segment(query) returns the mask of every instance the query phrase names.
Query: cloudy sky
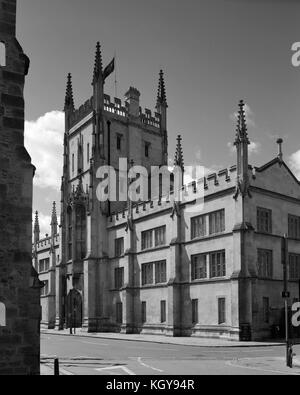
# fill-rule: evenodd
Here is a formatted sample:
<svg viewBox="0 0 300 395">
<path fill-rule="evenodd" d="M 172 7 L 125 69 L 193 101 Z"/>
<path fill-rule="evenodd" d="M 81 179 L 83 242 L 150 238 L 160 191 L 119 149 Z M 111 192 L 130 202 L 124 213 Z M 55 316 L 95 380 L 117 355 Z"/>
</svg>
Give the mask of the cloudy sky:
<svg viewBox="0 0 300 395">
<path fill-rule="evenodd" d="M 235 134 L 234 116 L 240 99 L 246 100 L 250 138 L 252 142 L 250 159 L 253 165 L 260 165 L 273 158 L 277 154 L 276 139 L 279 135 L 284 138 L 285 158 L 300 177 L 300 141 L 299 136 L 300 114 L 300 68 L 292 67 L 292 43 L 300 41 L 300 30 L 299 26 L 300 4 L 298 0 L 119 0 L 110 1 L 106 0 L 23 0 L 18 2 L 18 38 L 32 62 L 26 86 L 26 144 L 38 171 L 35 179 L 34 208 L 40 211 L 43 234 L 47 231 L 52 200 L 59 201 L 59 192 L 62 163 L 63 107 L 67 72 L 73 72 L 76 107 L 92 95 L 91 82 L 96 41 L 102 43 L 104 62 L 108 63 L 116 52 L 117 62 L 118 96 L 122 97 L 131 84 L 142 92 L 142 107 L 154 109 L 159 68 L 165 69 L 169 109 L 169 154 L 173 157 L 177 134 L 182 134 L 186 163 L 199 163 L 211 169 L 222 168 L 234 164 L 235 156 L 231 145 Z M 114 78 L 110 78 L 106 86 L 106 93 L 115 95 Z"/>
</svg>

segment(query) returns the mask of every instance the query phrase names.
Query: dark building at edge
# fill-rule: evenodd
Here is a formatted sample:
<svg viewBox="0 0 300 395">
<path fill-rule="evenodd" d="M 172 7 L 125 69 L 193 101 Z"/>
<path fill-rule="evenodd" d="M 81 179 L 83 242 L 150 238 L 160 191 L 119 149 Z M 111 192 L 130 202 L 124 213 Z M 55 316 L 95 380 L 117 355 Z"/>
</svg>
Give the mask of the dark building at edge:
<svg viewBox="0 0 300 395">
<path fill-rule="evenodd" d="M 29 67 L 29 59 L 24 53 L 16 38 L 16 0 L 0 0 L 0 147 L 0 375 L 38 375 L 40 371 L 40 333 L 39 329 L 40 319 L 40 282 L 36 273 L 31 264 L 32 220 L 32 183 L 35 169 L 31 163 L 31 159 L 24 146 L 24 99 L 23 92 L 25 80 Z"/>
</svg>

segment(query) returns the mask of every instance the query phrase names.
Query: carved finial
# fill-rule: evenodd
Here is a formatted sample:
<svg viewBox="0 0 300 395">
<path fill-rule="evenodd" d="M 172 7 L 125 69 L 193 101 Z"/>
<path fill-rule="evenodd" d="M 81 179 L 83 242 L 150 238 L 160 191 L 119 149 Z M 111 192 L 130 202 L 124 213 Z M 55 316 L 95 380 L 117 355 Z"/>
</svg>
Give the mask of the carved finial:
<svg viewBox="0 0 300 395">
<path fill-rule="evenodd" d="M 38 211 L 36 211 L 35 214 L 34 231 L 34 241 L 37 242 L 39 241 L 40 235 L 40 231 L 39 220 Z"/>
<path fill-rule="evenodd" d="M 281 138 L 280 137 L 277 141 L 279 153 L 278 151 L 278 158 L 280 162 L 281 165 L 283 162 L 283 148 L 282 150 L 283 143 L 283 139 Z"/>
<path fill-rule="evenodd" d="M 51 234 L 53 235 L 57 235 L 57 231 L 58 223 L 56 209 L 56 204 L 57 203 L 53 202 L 53 206 L 51 220 Z"/>
<path fill-rule="evenodd" d="M 95 84 L 98 80 L 101 75 L 102 78 L 103 69 L 102 58 L 101 47 L 99 42 L 97 42 L 96 48 L 95 61 L 93 79 L 93 83 L 91 84 Z"/>
<path fill-rule="evenodd" d="M 58 223 L 57 219 L 56 206 L 56 202 L 53 202 L 52 214 L 51 219 L 51 226 L 53 225 L 57 225 Z"/>
<path fill-rule="evenodd" d="M 65 100 L 65 106 L 64 110 L 70 110 L 74 111 L 75 107 L 74 104 L 73 92 L 72 81 L 72 76 L 70 72 L 67 77 L 67 84 Z"/>
<path fill-rule="evenodd" d="M 246 114 L 245 111 L 245 104 L 243 100 L 241 100 L 239 104 L 238 121 L 236 132 L 237 132 L 236 137 L 235 145 L 239 144 L 240 142 L 245 141 L 246 141 L 248 145 L 250 143 L 247 132 Z"/>
<path fill-rule="evenodd" d="M 184 159 L 182 146 L 181 141 L 182 143 L 182 139 L 181 135 L 178 135 L 177 140 L 177 144 L 175 156 L 174 165 L 180 167 L 184 172 Z"/>
<path fill-rule="evenodd" d="M 37 210 L 35 213 L 35 219 L 34 230 L 36 230 L 40 231 L 39 222 L 39 215 Z"/>
<path fill-rule="evenodd" d="M 157 107 L 159 107 L 159 105 L 163 105 L 167 106 L 166 90 L 165 86 L 164 75 L 163 70 L 160 70 L 159 81 L 158 91 L 157 100 Z"/>
</svg>

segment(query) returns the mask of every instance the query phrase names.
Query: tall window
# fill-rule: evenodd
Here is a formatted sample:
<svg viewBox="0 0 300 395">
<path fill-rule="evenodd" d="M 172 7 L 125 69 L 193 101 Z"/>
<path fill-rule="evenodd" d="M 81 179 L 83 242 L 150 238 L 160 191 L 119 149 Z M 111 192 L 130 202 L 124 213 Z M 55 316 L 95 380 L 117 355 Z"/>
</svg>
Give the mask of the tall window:
<svg viewBox="0 0 300 395">
<path fill-rule="evenodd" d="M 166 244 L 166 226 L 165 226 L 155 229 L 155 247 L 158 247 Z"/>
<path fill-rule="evenodd" d="M 198 316 L 198 299 L 194 299 L 193 301 L 192 299 L 192 322 L 195 326 L 196 323 L 197 325 L 199 321 Z"/>
<path fill-rule="evenodd" d="M 212 278 L 225 277 L 226 275 L 226 265 L 225 250 L 217 252 L 210 253 L 210 277 Z"/>
<path fill-rule="evenodd" d="M 158 284 L 165 283 L 167 280 L 166 265 L 166 261 L 155 262 L 155 283 Z"/>
<path fill-rule="evenodd" d="M 121 135 L 117 135 L 117 150 L 119 150 L 119 152 L 122 148 L 122 137 Z"/>
<path fill-rule="evenodd" d="M 141 305 L 142 309 L 141 315 L 142 317 L 142 323 L 146 323 L 147 321 L 147 306 L 146 302 L 142 302 L 142 307 Z"/>
<path fill-rule="evenodd" d="M 270 320 L 270 307 L 269 298 L 265 297 L 263 299 L 263 317 L 264 323 L 268 324 Z"/>
<path fill-rule="evenodd" d="M 44 297 L 48 295 L 49 293 L 49 281 L 47 280 L 48 281 L 44 281 L 44 286 L 41 290 L 41 296 Z"/>
<path fill-rule="evenodd" d="M 75 161 L 74 154 L 72 154 L 72 175 L 74 176 L 75 165 Z"/>
<path fill-rule="evenodd" d="M 299 280 L 300 278 L 300 255 L 298 254 L 289 254 L 289 276 L 290 280 Z"/>
<path fill-rule="evenodd" d="M 165 323 L 166 321 L 166 301 L 161 301 L 161 323 Z"/>
<path fill-rule="evenodd" d="M 153 263 L 147 263 L 142 265 L 142 285 L 149 285 L 153 284 Z"/>
<path fill-rule="evenodd" d="M 300 239 L 300 218 L 299 216 L 289 215 L 288 218 L 288 232 L 289 238 L 296 239 Z"/>
<path fill-rule="evenodd" d="M 207 255 L 205 254 L 199 254 L 201 255 L 196 255 L 192 256 L 192 281 L 196 280 L 203 279 L 207 278 Z"/>
<path fill-rule="evenodd" d="M 142 250 L 149 249 L 153 247 L 153 231 L 152 230 L 148 231 L 142 232 Z"/>
<path fill-rule="evenodd" d="M 258 273 L 259 277 L 264 278 L 270 279 L 273 275 L 273 252 L 272 250 L 258 249 Z"/>
<path fill-rule="evenodd" d="M 89 164 L 90 160 L 90 144 L 87 144 L 87 164 Z"/>
<path fill-rule="evenodd" d="M 191 238 L 193 239 L 201 237 L 204 237 L 206 234 L 206 217 L 207 216 L 203 215 L 191 219 Z"/>
<path fill-rule="evenodd" d="M 123 322 L 123 304 L 121 303 L 116 303 L 116 321 L 118 324 L 122 324 Z"/>
<path fill-rule="evenodd" d="M 86 255 L 86 212 L 84 207 L 80 205 L 76 207 L 76 245 L 77 259 L 84 259 Z"/>
<path fill-rule="evenodd" d="M 268 233 L 272 233 L 272 210 L 267 209 L 263 208 L 257 208 L 257 228 L 258 232 Z"/>
<path fill-rule="evenodd" d="M 73 235 L 72 220 L 72 212 L 70 208 L 68 211 L 68 260 L 72 260 L 72 239 Z"/>
<path fill-rule="evenodd" d="M 121 289 L 124 285 L 124 268 L 116 268 L 115 271 L 115 289 Z"/>
<path fill-rule="evenodd" d="M 4 43 L 2 42 L 0 42 L 0 67 L 5 67 L 6 65 L 6 47 Z"/>
<path fill-rule="evenodd" d="M 43 259 L 39 261 L 39 271 L 40 273 L 45 272 L 47 272 L 49 270 L 50 266 L 50 259 L 48 258 L 44 259 Z"/>
<path fill-rule="evenodd" d="M 225 209 L 209 214 L 209 234 L 211 235 L 220 233 L 225 231 Z"/>
<path fill-rule="evenodd" d="M 150 143 L 147 143 L 146 141 L 145 146 L 145 157 L 148 158 L 149 157 L 150 147 Z"/>
<path fill-rule="evenodd" d="M 218 321 L 219 325 L 226 323 L 226 299 L 224 298 L 219 298 L 218 301 Z"/>
<path fill-rule="evenodd" d="M 4 304 L 0 302 L 0 327 L 5 327 L 6 325 L 6 308 Z"/>
<path fill-rule="evenodd" d="M 119 239 L 115 239 L 115 256 L 118 257 L 122 256 L 124 253 L 124 238 L 117 238 Z"/>
</svg>

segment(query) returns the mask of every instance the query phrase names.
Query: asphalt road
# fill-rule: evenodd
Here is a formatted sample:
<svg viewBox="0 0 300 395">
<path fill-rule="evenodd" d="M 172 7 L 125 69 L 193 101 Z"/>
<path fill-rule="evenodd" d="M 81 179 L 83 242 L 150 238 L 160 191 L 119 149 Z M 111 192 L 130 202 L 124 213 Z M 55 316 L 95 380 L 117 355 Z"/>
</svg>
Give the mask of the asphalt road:
<svg viewBox="0 0 300 395">
<path fill-rule="evenodd" d="M 211 348 L 129 341 L 70 336 L 42 334 L 41 339 L 41 346 L 42 362 L 52 364 L 54 357 L 59 357 L 61 373 L 67 375 L 191 375 L 271 375 L 286 374 L 288 370 L 284 369 L 284 361 L 280 364 L 274 369 L 270 369 L 260 364 L 250 367 L 245 366 L 237 361 L 250 360 L 258 360 L 265 357 L 271 358 L 285 358 L 285 348 L 281 346 L 273 347 L 241 348 Z M 294 349 L 298 356 L 300 355 L 300 345 Z"/>
</svg>

